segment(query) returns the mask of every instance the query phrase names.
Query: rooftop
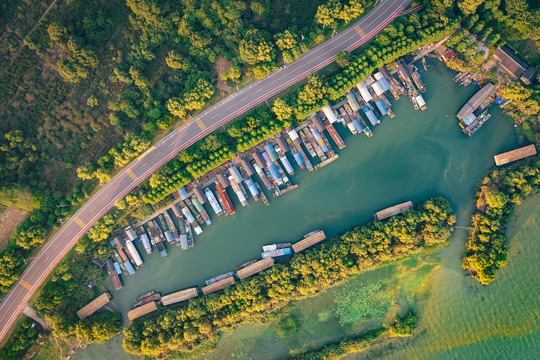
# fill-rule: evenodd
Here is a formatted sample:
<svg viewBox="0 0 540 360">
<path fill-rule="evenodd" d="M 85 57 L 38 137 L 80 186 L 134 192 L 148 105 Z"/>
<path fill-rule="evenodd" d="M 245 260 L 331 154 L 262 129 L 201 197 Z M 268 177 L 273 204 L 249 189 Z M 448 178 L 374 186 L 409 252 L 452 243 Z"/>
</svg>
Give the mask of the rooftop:
<svg viewBox="0 0 540 360">
<path fill-rule="evenodd" d="M 216 282 L 210 285 L 203 287 L 202 290 L 203 294 L 206 295 L 216 292 L 228 286 L 235 284 L 235 280 L 233 276 L 224 279 Z"/>
<path fill-rule="evenodd" d="M 161 298 L 162 304 L 166 306 L 169 305 L 187 300 L 198 296 L 198 292 L 197 288 L 191 288 L 185 290 L 179 291 L 166 295 Z"/>
<path fill-rule="evenodd" d="M 251 276 L 259 272 L 269 268 L 274 264 L 274 260 L 271 256 L 267 258 L 263 259 L 256 262 L 237 271 L 237 277 L 241 280 Z"/>
<path fill-rule="evenodd" d="M 508 74 L 517 79 L 525 72 L 528 67 L 528 65 L 514 53 L 511 49 L 506 46 L 503 46 L 496 50 L 493 55 L 494 58 L 499 64 Z"/>
<path fill-rule="evenodd" d="M 132 321 L 135 319 L 152 312 L 156 310 L 157 310 L 157 303 L 154 301 L 141 306 L 129 311 L 127 314 L 129 320 Z"/>
<path fill-rule="evenodd" d="M 406 201 L 408 202 L 401 203 L 388 208 L 387 208 L 375 213 L 374 217 L 378 220 L 383 220 L 385 219 L 404 212 L 413 208 L 413 204 L 412 201 Z"/>
<path fill-rule="evenodd" d="M 96 298 L 78 311 L 77 312 L 78 318 L 83 319 L 90 316 L 110 301 L 111 296 L 107 291 Z"/>
<path fill-rule="evenodd" d="M 320 230 L 315 233 L 299 241 L 292 245 L 292 247 L 295 253 L 305 250 L 305 249 L 314 245 L 327 238 L 324 232 L 325 231 Z"/>
<path fill-rule="evenodd" d="M 499 166 L 515 161 L 531 156 L 536 155 L 537 153 L 535 145 L 532 144 L 527 146 L 523 147 L 510 151 L 496 155 L 494 157 L 495 162 L 497 166 Z"/>
<path fill-rule="evenodd" d="M 495 93 L 495 89 L 493 84 L 488 83 L 475 94 L 462 108 L 457 115 L 458 119 L 463 120 L 470 116 L 487 98 Z"/>
</svg>

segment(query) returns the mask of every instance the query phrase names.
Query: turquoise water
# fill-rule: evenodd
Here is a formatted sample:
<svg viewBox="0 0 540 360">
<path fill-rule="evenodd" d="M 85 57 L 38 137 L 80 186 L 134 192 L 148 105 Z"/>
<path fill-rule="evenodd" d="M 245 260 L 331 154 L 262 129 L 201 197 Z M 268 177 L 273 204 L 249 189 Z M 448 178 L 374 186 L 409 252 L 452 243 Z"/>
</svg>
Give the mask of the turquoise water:
<svg viewBox="0 0 540 360">
<path fill-rule="evenodd" d="M 429 71 L 423 74 L 428 89 L 424 95 L 428 108 L 425 112 L 416 111 L 404 97 L 392 105 L 396 118 L 385 117 L 380 125 L 373 127 L 373 137 L 353 136 L 340 125 L 336 127 L 347 144 L 337 161 L 316 172 L 299 171 L 291 178 L 300 188 L 279 198 L 270 198 L 270 207 L 250 200 L 250 206 L 242 209 L 238 203 L 235 217 L 212 217 L 213 225 L 204 229 L 204 233 L 196 238 L 195 248 L 185 251 L 175 247 L 169 249 L 169 256 L 163 260 L 157 252 L 144 256 L 145 265 L 134 276 L 124 277 L 124 288 L 113 292 L 111 308 L 126 313 L 132 306 L 134 297 L 153 289 L 164 294 L 195 285 L 202 285 L 205 279 L 235 269 L 237 265 L 260 256 L 261 245 L 277 242 L 294 242 L 311 230 L 322 228 L 330 236 L 371 219 L 375 211 L 405 200 L 420 201 L 439 195 L 448 197 L 458 216 L 458 225 L 466 226 L 472 206 L 474 187 L 485 171 L 494 165 L 493 155 L 517 147 L 513 126 L 506 122 L 497 109 L 491 109 L 492 117 L 471 139 L 461 132 L 455 115 L 459 109 L 478 88 L 471 87 L 463 88 L 453 83 L 451 71 L 437 62 L 432 62 Z M 466 232 L 457 230 L 451 246 L 441 251 L 443 270 L 454 276 L 441 279 L 445 287 L 452 287 L 456 277 L 464 282 L 463 286 L 477 287 L 472 280 L 465 278 L 459 264 Z M 75 359 L 96 359 L 113 356 L 119 359 L 127 358 L 120 349 L 121 338 L 117 337 L 106 345 L 92 345 L 77 354 Z M 452 298 L 439 298 L 442 307 Z M 280 355 L 269 353 L 264 358 L 272 358 Z M 459 326 L 453 330 L 459 332 Z"/>
</svg>

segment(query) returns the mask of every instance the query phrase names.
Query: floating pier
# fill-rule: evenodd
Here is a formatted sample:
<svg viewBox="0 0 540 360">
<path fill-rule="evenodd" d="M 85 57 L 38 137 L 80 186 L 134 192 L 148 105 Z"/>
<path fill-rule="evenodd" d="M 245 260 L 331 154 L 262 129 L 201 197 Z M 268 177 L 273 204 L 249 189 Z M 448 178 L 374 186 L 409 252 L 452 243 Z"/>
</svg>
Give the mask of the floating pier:
<svg viewBox="0 0 540 360">
<path fill-rule="evenodd" d="M 110 302 L 111 297 L 110 293 L 106 292 L 105 292 L 93 300 L 85 306 L 76 312 L 79 319 L 83 319 L 90 316 L 105 305 Z"/>
</svg>

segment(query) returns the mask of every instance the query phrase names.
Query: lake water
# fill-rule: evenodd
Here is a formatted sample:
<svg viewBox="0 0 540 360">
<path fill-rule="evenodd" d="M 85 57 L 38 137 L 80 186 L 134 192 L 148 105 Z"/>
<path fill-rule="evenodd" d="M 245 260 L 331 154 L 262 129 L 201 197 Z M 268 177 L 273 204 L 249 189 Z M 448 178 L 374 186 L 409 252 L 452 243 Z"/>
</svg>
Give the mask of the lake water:
<svg viewBox="0 0 540 360">
<path fill-rule="evenodd" d="M 424 95 L 428 108 L 425 112 L 415 111 L 407 99 L 403 98 L 393 104 L 395 119 L 385 117 L 380 125 L 373 127 L 373 137 L 353 136 L 338 123 L 336 127 L 348 146 L 339 153 L 340 159 L 317 172 L 297 171 L 292 180 L 300 188 L 279 198 L 270 198 L 270 207 L 250 199 L 250 206 L 242 209 L 238 203 L 236 216 L 212 217 L 213 225 L 204 228 L 204 233 L 195 239 L 195 247 L 187 251 L 169 247 L 169 257 L 163 258 L 155 251 L 150 255 L 142 254 L 146 264 L 132 276 L 123 276 L 124 286 L 120 291 L 112 291 L 113 297 L 110 307 L 125 314 L 132 306 L 135 297 L 150 290 L 155 290 L 164 294 L 203 283 L 205 279 L 235 269 L 237 265 L 260 256 L 261 246 L 269 243 L 298 241 L 306 232 L 320 228 L 332 236 L 371 219 L 375 211 L 406 200 L 421 201 L 440 195 L 449 199 L 458 217 L 458 225 L 466 226 L 473 207 L 472 199 L 475 186 L 485 171 L 494 165 L 493 155 L 514 148 L 518 145 L 513 128 L 495 108 L 491 109 L 492 117 L 471 139 L 460 131 L 455 114 L 479 87 L 459 87 L 452 80 L 452 73 L 442 64 L 432 61 L 428 72 L 423 74 L 428 89 Z M 459 265 L 467 230 L 457 230 L 450 246 L 440 251 L 443 267 L 434 275 L 433 294 L 425 312 L 432 322 L 421 331 L 432 332 L 450 341 L 453 335 L 460 338 L 462 331 L 470 331 L 471 349 L 475 346 L 490 348 L 503 334 L 496 331 L 475 333 L 475 329 L 483 329 L 481 324 L 467 328 L 463 322 L 469 319 L 463 312 L 454 317 L 462 306 L 489 306 L 490 302 L 487 298 L 482 305 L 477 297 L 465 298 L 460 286 L 471 292 L 481 292 L 483 288 L 465 276 Z M 76 354 L 75 359 L 132 358 L 121 351 L 121 337 L 117 336 L 106 344 L 92 345 Z M 515 317 L 506 304 L 494 313 L 503 322 L 510 317 L 522 321 L 523 317 Z M 420 357 L 436 348 L 436 342 L 421 345 L 415 349 Z M 275 358 L 283 355 L 282 350 L 275 353 L 270 352 L 261 358 Z M 451 322 L 459 318 L 450 328 L 438 326 L 438 322 Z M 517 335 L 525 342 L 528 335 L 523 331 Z M 450 329 L 454 334 L 440 334 L 441 329 Z M 512 296 L 502 288 L 500 296 Z M 510 303 L 517 308 L 523 305 L 517 301 Z M 407 354 L 413 345 L 404 346 Z M 492 287 L 500 286 L 498 280 Z M 470 318 L 475 322 L 482 318 Z"/>
</svg>

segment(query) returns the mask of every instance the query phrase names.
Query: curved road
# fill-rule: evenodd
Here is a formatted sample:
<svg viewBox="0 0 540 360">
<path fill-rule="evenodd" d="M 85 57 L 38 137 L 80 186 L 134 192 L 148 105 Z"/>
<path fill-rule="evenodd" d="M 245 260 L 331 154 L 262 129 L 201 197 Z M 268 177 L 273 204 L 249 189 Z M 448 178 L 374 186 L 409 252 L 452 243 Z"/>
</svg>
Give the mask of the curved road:
<svg viewBox="0 0 540 360">
<path fill-rule="evenodd" d="M 178 153 L 206 135 L 286 88 L 334 61 L 336 53 L 343 50 L 349 51 L 359 46 L 375 35 L 396 17 L 407 5 L 412 0 L 382 0 L 374 9 L 355 24 L 336 36 L 313 49 L 285 68 L 277 71 L 241 90 L 200 114 L 197 118 L 189 121 L 160 141 L 130 164 L 97 192 L 47 243 L 35 258 L 0 304 L 0 340 L 4 337 L 23 307 L 53 269 L 82 236 L 113 206 L 116 200 L 126 195 L 135 187 Z"/>
</svg>

